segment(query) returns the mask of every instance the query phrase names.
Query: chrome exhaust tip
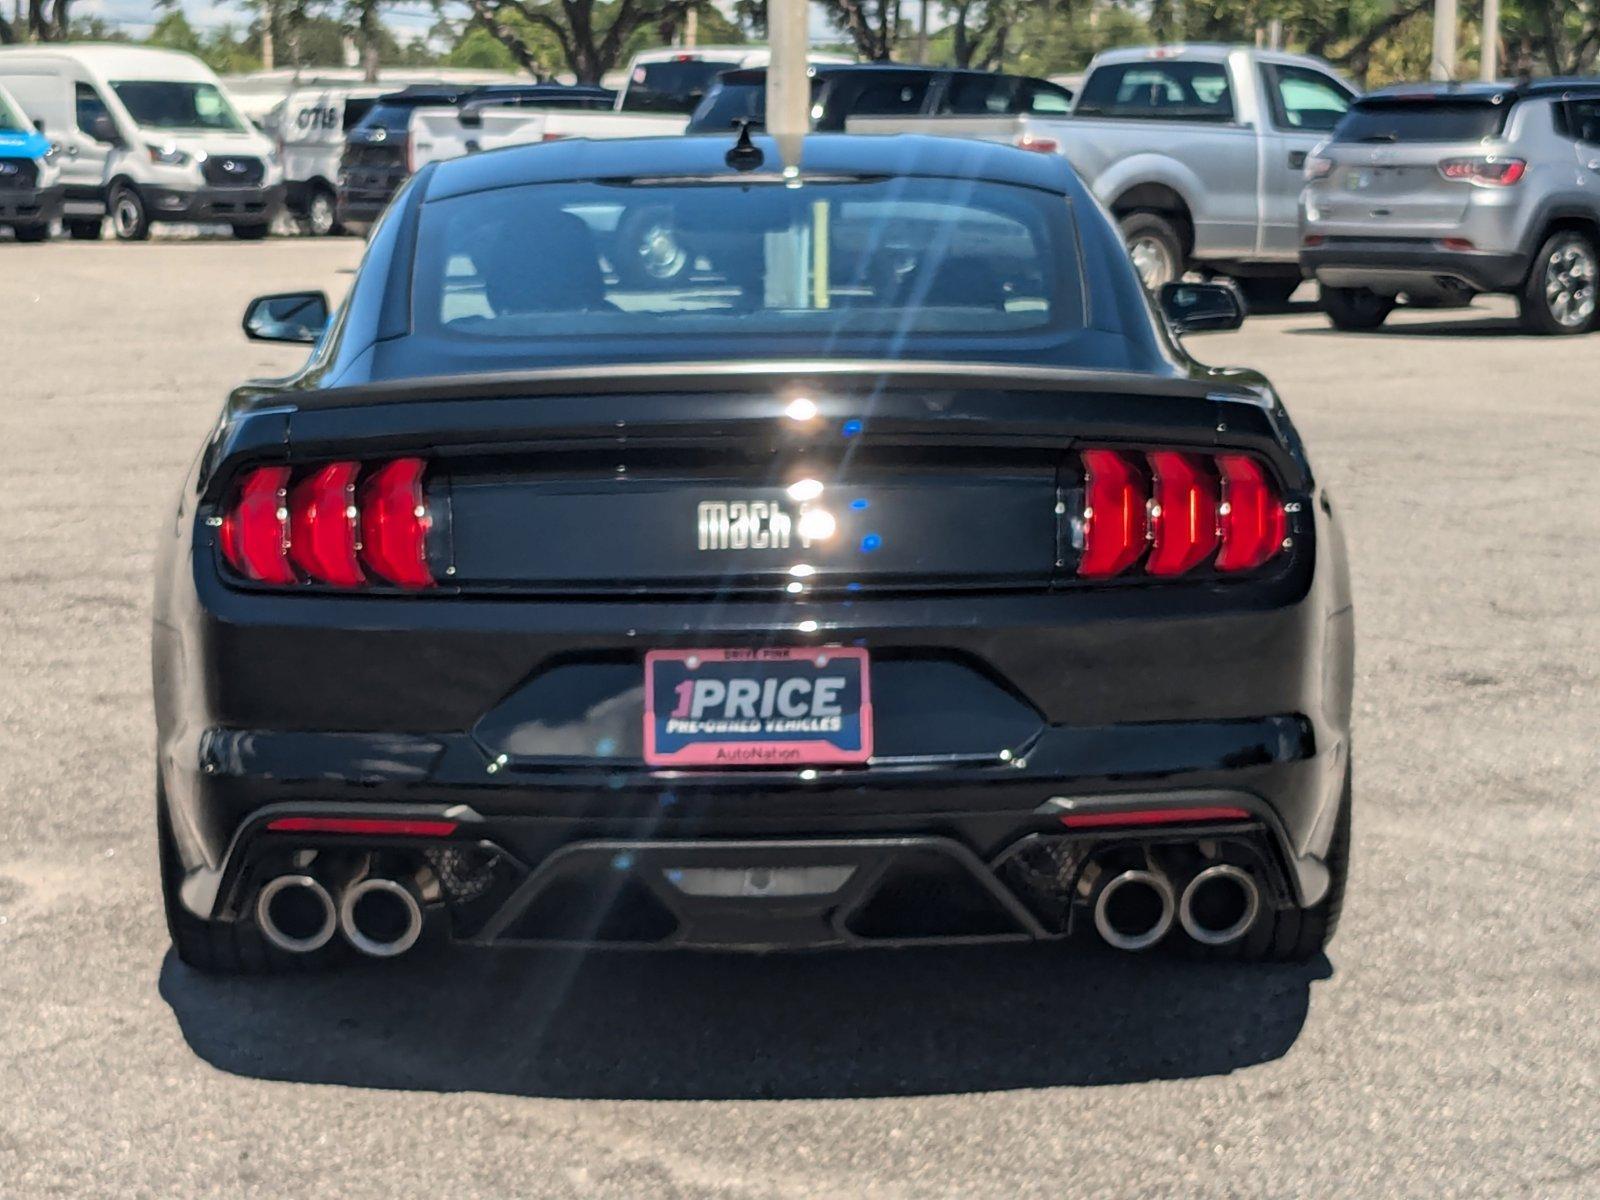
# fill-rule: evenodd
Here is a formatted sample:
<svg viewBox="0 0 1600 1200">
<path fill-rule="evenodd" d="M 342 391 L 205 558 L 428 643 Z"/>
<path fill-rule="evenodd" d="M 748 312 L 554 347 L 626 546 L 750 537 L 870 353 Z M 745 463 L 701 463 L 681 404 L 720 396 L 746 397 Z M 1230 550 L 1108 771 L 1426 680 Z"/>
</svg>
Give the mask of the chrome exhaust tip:
<svg viewBox="0 0 1600 1200">
<path fill-rule="evenodd" d="M 321 883 L 309 875 L 285 873 L 270 880 L 259 890 L 255 906 L 256 924 L 269 943 L 282 951 L 298 954 L 310 953 L 325 946 L 337 931 L 338 922 L 332 897 Z"/>
<path fill-rule="evenodd" d="M 1094 905 L 1095 926 L 1103 940 L 1114 948 L 1126 951 L 1141 951 L 1158 943 L 1170 929 L 1174 918 L 1175 900 L 1171 885 L 1163 875 L 1147 870 L 1129 870 L 1115 876 L 1101 888 Z"/>
<path fill-rule="evenodd" d="M 1221 946 L 1229 944 L 1244 936 L 1254 924 L 1260 912 L 1261 900 L 1259 887 L 1251 875 L 1241 868 L 1230 864 L 1217 864 L 1200 871 L 1185 887 L 1179 905 L 1179 918 L 1186 933 L 1196 942 L 1208 946 Z"/>
<path fill-rule="evenodd" d="M 355 949 L 371 957 L 390 958 L 405 954 L 417 941 L 423 929 L 423 912 L 415 891 L 402 882 L 379 876 L 372 876 L 357 881 L 344 890 L 340 901 L 338 924 L 346 938 Z"/>
</svg>

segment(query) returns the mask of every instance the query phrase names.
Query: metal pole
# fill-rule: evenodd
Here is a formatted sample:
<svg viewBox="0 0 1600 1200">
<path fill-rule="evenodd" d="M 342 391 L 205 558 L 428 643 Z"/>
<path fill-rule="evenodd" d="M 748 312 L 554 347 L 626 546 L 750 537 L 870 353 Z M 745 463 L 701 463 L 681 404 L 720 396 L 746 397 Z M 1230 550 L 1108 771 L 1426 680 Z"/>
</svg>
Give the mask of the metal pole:
<svg viewBox="0 0 1600 1200">
<path fill-rule="evenodd" d="M 684 46 L 691 49 L 696 47 L 698 42 L 698 9 L 691 8 L 687 11 L 683 41 Z"/>
<path fill-rule="evenodd" d="M 921 4 L 916 49 L 915 61 L 921 64 L 926 64 L 928 60 L 929 30 L 929 18 L 930 0 L 921 0 Z"/>
<path fill-rule="evenodd" d="M 804 136 L 809 130 L 811 100 L 807 64 L 809 45 L 809 5 L 807 0 L 770 0 L 768 23 L 770 58 L 766 83 L 766 132 L 776 140 L 784 168 L 799 169 Z"/>
<path fill-rule="evenodd" d="M 1442 81 L 1454 79 L 1456 70 L 1457 32 L 1457 0 L 1435 0 L 1432 60 L 1430 74 L 1432 79 Z"/>
<path fill-rule="evenodd" d="M 1498 77 L 1499 69 L 1498 57 L 1500 26 L 1500 0 L 1483 0 L 1480 59 L 1480 79 L 1484 81 L 1493 81 Z"/>
</svg>

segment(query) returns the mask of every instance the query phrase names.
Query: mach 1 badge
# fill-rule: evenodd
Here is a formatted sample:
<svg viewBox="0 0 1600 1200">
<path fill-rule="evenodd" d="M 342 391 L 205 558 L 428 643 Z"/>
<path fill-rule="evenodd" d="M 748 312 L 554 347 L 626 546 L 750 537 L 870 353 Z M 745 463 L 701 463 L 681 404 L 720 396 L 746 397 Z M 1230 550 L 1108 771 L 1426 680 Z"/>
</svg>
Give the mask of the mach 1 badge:
<svg viewBox="0 0 1600 1200">
<path fill-rule="evenodd" d="M 645 759 L 651 766 L 740 767 L 829 765 L 867 762 L 873 749 L 868 656 L 866 649 L 833 647 L 803 648 L 771 647 L 754 649 L 662 650 L 645 655 Z"/>
</svg>

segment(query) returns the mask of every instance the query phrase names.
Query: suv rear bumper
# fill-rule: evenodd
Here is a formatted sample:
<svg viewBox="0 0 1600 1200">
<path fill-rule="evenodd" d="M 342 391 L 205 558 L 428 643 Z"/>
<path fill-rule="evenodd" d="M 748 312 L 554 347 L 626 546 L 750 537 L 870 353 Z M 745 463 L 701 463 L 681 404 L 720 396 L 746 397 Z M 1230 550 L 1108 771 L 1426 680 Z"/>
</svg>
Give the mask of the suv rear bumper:
<svg viewBox="0 0 1600 1200">
<path fill-rule="evenodd" d="M 1514 292 L 1521 287 L 1530 263 L 1524 254 L 1447 249 L 1441 241 L 1411 238 L 1330 238 L 1320 245 L 1302 247 L 1299 257 L 1304 271 L 1320 282 L 1335 287 L 1360 287 L 1387 294 L 1416 290 L 1441 291 L 1464 288 L 1477 292 Z"/>
</svg>

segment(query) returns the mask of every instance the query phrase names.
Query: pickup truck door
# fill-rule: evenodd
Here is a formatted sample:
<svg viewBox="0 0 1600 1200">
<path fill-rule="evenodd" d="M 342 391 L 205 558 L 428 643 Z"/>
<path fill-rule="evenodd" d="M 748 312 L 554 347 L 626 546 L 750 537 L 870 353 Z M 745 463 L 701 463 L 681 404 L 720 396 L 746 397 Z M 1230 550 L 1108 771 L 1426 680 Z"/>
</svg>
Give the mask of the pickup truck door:
<svg viewBox="0 0 1600 1200">
<path fill-rule="evenodd" d="M 1259 149 L 1262 156 L 1260 253 L 1267 258 L 1293 259 L 1298 253 L 1298 198 L 1303 185 L 1303 170 L 1308 152 L 1326 137 L 1348 109 L 1353 93 L 1334 77 L 1307 67 L 1268 63 L 1260 66 L 1265 122 Z"/>
</svg>

